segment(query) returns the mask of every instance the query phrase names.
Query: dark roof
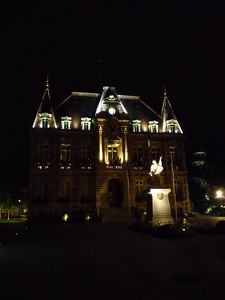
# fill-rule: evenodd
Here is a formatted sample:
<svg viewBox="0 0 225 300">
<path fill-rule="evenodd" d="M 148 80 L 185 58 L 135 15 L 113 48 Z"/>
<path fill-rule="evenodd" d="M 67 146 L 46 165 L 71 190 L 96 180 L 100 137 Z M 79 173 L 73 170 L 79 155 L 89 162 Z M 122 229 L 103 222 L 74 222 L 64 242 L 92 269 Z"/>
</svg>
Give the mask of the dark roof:
<svg viewBox="0 0 225 300">
<path fill-rule="evenodd" d="M 59 121 L 62 116 L 68 116 L 74 118 L 78 118 L 85 117 L 94 118 L 96 114 L 97 107 L 101 99 L 102 94 L 92 93 L 79 93 L 74 92 L 65 100 L 57 107 L 54 110 L 55 117 Z M 116 115 L 119 119 L 142 120 L 147 122 L 153 120 L 159 120 L 160 116 L 156 113 L 149 107 L 137 96 L 127 96 L 119 95 L 115 92 L 114 88 L 109 89 L 104 95 L 104 98 L 108 97 L 110 94 L 114 94 L 120 101 L 124 107 L 127 112 L 127 114 L 123 112 L 120 116 Z M 100 112 L 97 117 L 105 117 L 110 116 L 107 112 Z"/>
</svg>

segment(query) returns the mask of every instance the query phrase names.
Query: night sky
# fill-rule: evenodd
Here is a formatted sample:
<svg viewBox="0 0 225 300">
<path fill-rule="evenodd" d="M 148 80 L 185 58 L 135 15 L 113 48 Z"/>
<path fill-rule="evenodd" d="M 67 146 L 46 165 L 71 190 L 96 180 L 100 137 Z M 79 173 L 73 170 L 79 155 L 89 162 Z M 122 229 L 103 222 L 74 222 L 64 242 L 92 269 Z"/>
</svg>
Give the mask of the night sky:
<svg viewBox="0 0 225 300">
<path fill-rule="evenodd" d="M 29 131 L 32 126 L 45 87 L 47 75 L 49 76 L 51 98 L 54 107 L 70 95 L 71 91 L 101 92 L 103 85 L 115 86 L 118 94 L 138 95 L 157 112 L 161 112 L 164 85 L 166 86 L 168 97 L 175 113 L 186 136 L 186 150 L 188 158 L 194 151 L 206 151 L 212 160 L 219 161 L 225 166 L 224 147 L 224 132 L 225 128 L 224 113 L 225 104 L 224 97 L 225 69 L 225 2 L 214 0 L 183 0 L 113 1 L 6 1 L 1 6 L 0 20 L 1 24 L 1 92 L 0 96 L 2 121 L 1 125 L 1 179 L 11 180 L 22 186 L 26 186 L 28 182 L 27 171 L 29 167 L 29 150 L 30 138 Z"/>
</svg>

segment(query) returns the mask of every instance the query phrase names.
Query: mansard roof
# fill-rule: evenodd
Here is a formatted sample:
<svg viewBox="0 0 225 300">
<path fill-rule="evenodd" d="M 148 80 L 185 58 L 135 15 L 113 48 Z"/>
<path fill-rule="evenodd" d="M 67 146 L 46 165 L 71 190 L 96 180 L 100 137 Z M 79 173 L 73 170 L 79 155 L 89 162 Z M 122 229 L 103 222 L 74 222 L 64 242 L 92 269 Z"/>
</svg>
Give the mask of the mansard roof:
<svg viewBox="0 0 225 300">
<path fill-rule="evenodd" d="M 115 115 L 118 119 L 141 120 L 147 122 L 151 120 L 157 120 L 159 121 L 161 117 L 142 101 L 139 96 L 122 95 L 118 95 L 114 87 L 103 87 L 102 93 L 94 93 L 76 92 L 72 92 L 71 95 L 55 108 L 54 111 L 56 118 L 59 118 L 63 116 L 68 116 L 73 118 L 78 117 L 87 117 L 92 118 L 96 117 L 101 118 L 105 118 L 110 117 L 109 111 L 104 107 L 111 105 L 109 104 L 115 105 L 119 108 Z M 112 99 L 112 102 L 109 101 Z"/>
<path fill-rule="evenodd" d="M 147 131 L 150 120 L 158 122 L 158 132 L 170 132 L 170 126 L 176 126 L 175 133 L 183 133 L 178 121 L 174 113 L 171 105 L 167 96 L 166 90 L 164 87 L 164 95 L 161 116 L 157 113 L 149 106 L 137 96 L 117 94 L 115 87 L 104 86 L 101 93 L 77 92 L 73 92 L 54 109 L 52 107 L 49 90 L 49 85 L 47 80 L 46 88 L 43 95 L 33 126 L 35 128 L 42 128 L 42 124 L 43 120 L 48 121 L 47 128 L 61 128 L 61 119 L 67 117 L 71 118 L 73 125 L 71 128 L 78 128 L 82 118 L 99 119 L 107 119 L 115 116 L 118 120 L 141 121 L 142 130 Z"/>
</svg>

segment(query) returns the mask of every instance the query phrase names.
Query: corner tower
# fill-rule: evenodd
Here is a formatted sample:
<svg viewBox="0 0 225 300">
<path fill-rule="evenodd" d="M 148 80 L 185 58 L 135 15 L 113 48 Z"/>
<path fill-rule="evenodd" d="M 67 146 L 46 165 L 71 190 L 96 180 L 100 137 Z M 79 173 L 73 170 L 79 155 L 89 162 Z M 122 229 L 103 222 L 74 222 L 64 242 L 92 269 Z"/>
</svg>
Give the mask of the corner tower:
<svg viewBox="0 0 225 300">
<path fill-rule="evenodd" d="M 52 106 L 50 94 L 49 89 L 49 81 L 47 77 L 46 87 L 42 97 L 40 105 L 38 110 L 33 124 L 33 128 L 56 128 L 56 122 Z"/>
</svg>

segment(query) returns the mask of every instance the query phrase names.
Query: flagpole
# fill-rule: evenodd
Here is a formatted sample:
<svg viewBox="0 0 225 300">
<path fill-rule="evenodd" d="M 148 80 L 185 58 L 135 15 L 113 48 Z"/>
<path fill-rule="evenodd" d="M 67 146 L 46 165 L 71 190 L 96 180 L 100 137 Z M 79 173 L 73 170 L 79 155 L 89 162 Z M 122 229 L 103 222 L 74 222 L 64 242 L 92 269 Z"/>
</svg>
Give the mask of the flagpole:
<svg viewBox="0 0 225 300">
<path fill-rule="evenodd" d="M 150 137 L 148 133 L 148 142 L 147 140 L 148 145 L 147 145 L 149 150 L 148 151 L 149 165 L 149 171 L 151 171 L 151 156 L 150 158 L 151 154 L 151 148 Z"/>
<path fill-rule="evenodd" d="M 173 159 L 172 152 L 170 153 L 171 157 L 171 165 L 172 181 L 172 186 L 174 199 L 175 215 L 175 223 L 177 223 L 177 207 L 176 198 L 176 194 L 174 180 L 174 174 Z"/>
<path fill-rule="evenodd" d="M 127 161 L 127 183 L 128 199 L 128 223 L 130 227 L 130 219 L 131 215 L 130 210 L 130 185 L 129 187 L 130 179 L 130 165 Z"/>
</svg>

